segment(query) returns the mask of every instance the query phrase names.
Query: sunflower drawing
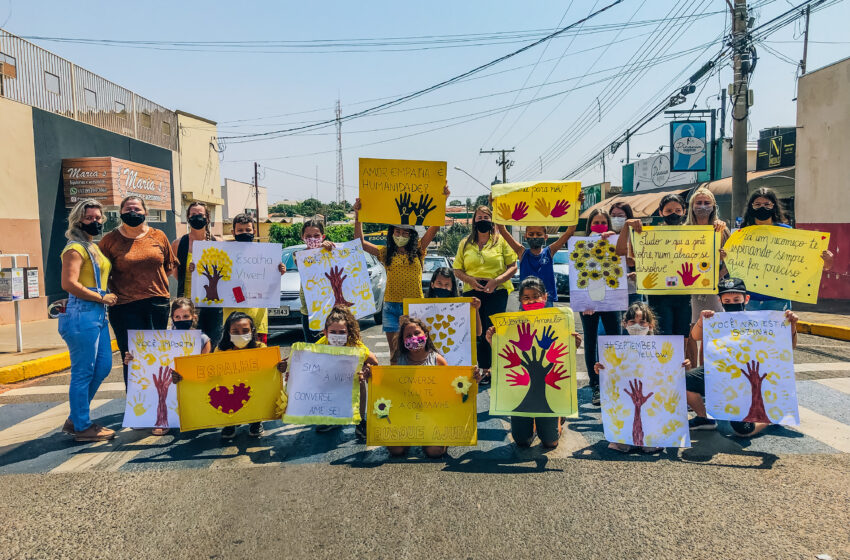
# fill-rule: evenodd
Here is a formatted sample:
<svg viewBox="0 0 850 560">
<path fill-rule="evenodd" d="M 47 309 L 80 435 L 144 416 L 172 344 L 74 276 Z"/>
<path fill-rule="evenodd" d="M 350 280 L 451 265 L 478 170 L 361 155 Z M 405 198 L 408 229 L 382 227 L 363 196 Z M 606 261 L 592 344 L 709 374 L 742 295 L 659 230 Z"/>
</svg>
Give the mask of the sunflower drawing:
<svg viewBox="0 0 850 560">
<path fill-rule="evenodd" d="M 389 415 L 390 409 L 392 405 L 391 400 L 382 398 L 380 398 L 375 401 L 373 408 L 373 413 L 379 418 L 387 418 L 389 423 Z"/>
<path fill-rule="evenodd" d="M 467 377 L 459 376 L 452 380 L 451 384 L 457 394 L 462 395 L 462 402 L 466 402 L 468 395 L 470 389 L 472 385 L 471 380 Z"/>
<path fill-rule="evenodd" d="M 587 290 L 590 298 L 595 301 L 604 300 L 606 289 L 619 289 L 623 272 L 620 258 L 616 253 L 616 248 L 605 239 L 601 239 L 577 241 L 570 256 L 577 272 L 576 285 L 578 289 Z"/>
</svg>

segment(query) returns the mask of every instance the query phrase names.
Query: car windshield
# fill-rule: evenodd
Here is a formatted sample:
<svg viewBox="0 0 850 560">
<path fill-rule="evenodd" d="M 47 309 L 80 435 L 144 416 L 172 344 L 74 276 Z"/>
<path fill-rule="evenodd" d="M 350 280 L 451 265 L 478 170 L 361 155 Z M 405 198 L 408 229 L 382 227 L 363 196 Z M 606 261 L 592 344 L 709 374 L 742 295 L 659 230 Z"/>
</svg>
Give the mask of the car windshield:
<svg viewBox="0 0 850 560">
<path fill-rule="evenodd" d="M 566 251 L 560 251 L 555 254 L 553 261 L 556 264 L 567 264 L 569 261 L 569 253 Z"/>
<path fill-rule="evenodd" d="M 423 268 L 423 272 L 432 272 L 438 268 L 448 266 L 447 260 L 442 257 L 426 257 L 424 263 Z"/>
<path fill-rule="evenodd" d="M 285 265 L 288 270 L 296 270 L 296 266 L 294 262 L 294 258 L 293 256 L 295 252 L 300 251 L 306 249 L 306 245 L 302 245 L 298 246 L 289 247 L 285 248 L 282 253 L 282 261 Z"/>
</svg>

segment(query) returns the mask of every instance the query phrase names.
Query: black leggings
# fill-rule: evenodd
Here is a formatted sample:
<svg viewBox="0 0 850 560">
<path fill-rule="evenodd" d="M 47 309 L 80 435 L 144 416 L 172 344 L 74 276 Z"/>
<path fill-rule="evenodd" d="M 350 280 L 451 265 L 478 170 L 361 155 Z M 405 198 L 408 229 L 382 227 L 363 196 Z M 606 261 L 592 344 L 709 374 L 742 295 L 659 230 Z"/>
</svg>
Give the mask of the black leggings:
<svg viewBox="0 0 850 560">
<path fill-rule="evenodd" d="M 463 294 L 464 297 L 477 297 L 481 302 L 481 307 L 479 311 L 482 325 L 482 335 L 477 338 L 477 361 L 480 369 L 489 369 L 491 366 L 491 347 L 486 340 L 486 333 L 490 326 L 492 326 L 491 315 L 505 312 L 507 307 L 508 294 L 507 290 L 499 288 L 492 293 L 487 293 L 479 291 L 470 291 Z"/>
<path fill-rule="evenodd" d="M 163 330 L 167 328 L 169 315 L 169 299 L 165 297 L 152 297 L 110 307 L 108 311 L 110 325 L 114 331 L 122 362 L 125 354 L 128 350 L 128 330 Z M 123 373 L 125 388 L 127 384 L 127 366 L 123 365 Z"/>
<path fill-rule="evenodd" d="M 599 387 L 599 376 L 594 371 L 594 366 L 598 359 L 597 353 L 598 343 L 598 325 L 601 318 L 606 335 L 619 335 L 620 331 L 618 321 L 618 312 L 614 311 L 607 312 L 597 312 L 590 315 L 580 314 L 583 330 L 583 334 L 584 356 L 591 387 Z"/>
<path fill-rule="evenodd" d="M 691 295 L 648 295 L 648 304 L 656 316 L 658 324 L 655 334 L 660 335 L 678 335 L 686 337 L 690 335 L 691 307 Z"/>
<path fill-rule="evenodd" d="M 199 329 L 210 338 L 211 346 L 211 351 L 216 349 L 221 339 L 223 331 L 223 308 L 204 307 L 198 309 L 198 319 L 197 328 Z"/>
</svg>

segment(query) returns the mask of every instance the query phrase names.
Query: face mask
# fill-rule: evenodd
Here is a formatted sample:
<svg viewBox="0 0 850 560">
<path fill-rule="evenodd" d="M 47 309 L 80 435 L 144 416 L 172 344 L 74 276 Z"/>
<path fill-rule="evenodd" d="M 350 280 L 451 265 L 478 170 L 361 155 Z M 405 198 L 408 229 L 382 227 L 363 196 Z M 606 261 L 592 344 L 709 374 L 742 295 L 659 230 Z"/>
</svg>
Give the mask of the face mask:
<svg viewBox="0 0 850 560">
<path fill-rule="evenodd" d="M 592 232 L 599 233 L 604 233 L 608 231 L 608 228 L 606 224 L 593 224 L 590 228 Z"/>
<path fill-rule="evenodd" d="M 188 218 L 188 222 L 191 228 L 196 230 L 200 230 L 205 228 L 208 222 L 206 217 L 200 214 L 196 214 Z"/>
<path fill-rule="evenodd" d="M 316 249 L 321 248 L 323 241 L 322 237 L 308 237 L 304 239 L 308 249 Z"/>
<path fill-rule="evenodd" d="M 709 216 L 714 210 L 714 205 L 696 205 L 693 209 L 696 216 L 705 217 Z"/>
<path fill-rule="evenodd" d="M 528 311 L 542 309 L 545 307 L 545 302 L 533 302 L 529 303 L 523 303 L 522 306 L 523 310 Z"/>
<path fill-rule="evenodd" d="M 409 237 L 400 236 L 396 235 L 393 235 L 393 241 L 395 242 L 396 246 L 401 247 L 405 246 L 409 241 Z"/>
<path fill-rule="evenodd" d="M 725 312 L 736 312 L 745 311 L 745 303 L 733 303 L 729 304 L 722 304 Z"/>
<path fill-rule="evenodd" d="M 413 351 L 422 349 L 425 345 L 428 336 L 423 335 L 421 336 L 413 336 L 409 337 L 404 340 L 404 344 L 406 349 Z"/>
<path fill-rule="evenodd" d="M 173 325 L 176 330 L 187 330 L 191 329 L 194 321 L 190 319 L 191 320 L 187 320 L 173 321 Z"/>
<path fill-rule="evenodd" d="M 488 233 L 492 231 L 493 225 L 491 221 L 482 220 L 475 223 L 476 230 L 480 233 Z"/>
<path fill-rule="evenodd" d="M 641 325 L 637 323 L 626 325 L 626 329 L 629 335 L 640 335 L 638 336 L 646 335 L 649 331 L 649 327 Z"/>
<path fill-rule="evenodd" d="M 612 225 L 612 229 L 617 232 L 621 231 L 625 223 L 626 219 L 625 217 L 612 217 L 611 219 Z"/>
<path fill-rule="evenodd" d="M 761 221 L 766 221 L 774 216 L 774 209 L 769 209 L 765 207 L 761 207 L 753 210 L 753 214 L 755 218 Z"/>
<path fill-rule="evenodd" d="M 545 242 L 545 239 L 541 237 L 531 237 L 527 239 L 529 247 L 533 249 L 542 248 Z"/>
<path fill-rule="evenodd" d="M 253 334 L 230 334 L 230 338 L 235 347 L 240 349 L 244 348 L 251 342 L 253 338 Z"/>
<path fill-rule="evenodd" d="M 431 287 L 429 293 L 430 297 L 439 298 L 448 298 L 452 297 L 452 293 L 450 290 L 443 288 L 435 288 Z"/>
<path fill-rule="evenodd" d="M 252 233 L 241 233 L 239 234 L 235 234 L 234 237 L 235 241 L 240 242 L 253 242 L 254 238 L 254 234 Z"/>
<path fill-rule="evenodd" d="M 127 225 L 131 227 L 135 227 L 141 225 L 145 220 L 145 215 L 134 211 L 123 213 L 120 216 L 121 220 Z"/>
<path fill-rule="evenodd" d="M 681 223 L 683 216 L 675 213 L 674 213 L 663 216 L 664 222 L 668 225 L 678 225 Z"/>
<path fill-rule="evenodd" d="M 348 334 L 342 334 L 328 333 L 327 337 L 329 345 L 336 346 L 346 346 L 348 339 Z"/>
<path fill-rule="evenodd" d="M 81 223 L 79 226 L 84 232 L 92 236 L 97 236 L 102 232 L 103 228 L 103 224 L 99 222 L 92 222 L 88 223 Z"/>
</svg>

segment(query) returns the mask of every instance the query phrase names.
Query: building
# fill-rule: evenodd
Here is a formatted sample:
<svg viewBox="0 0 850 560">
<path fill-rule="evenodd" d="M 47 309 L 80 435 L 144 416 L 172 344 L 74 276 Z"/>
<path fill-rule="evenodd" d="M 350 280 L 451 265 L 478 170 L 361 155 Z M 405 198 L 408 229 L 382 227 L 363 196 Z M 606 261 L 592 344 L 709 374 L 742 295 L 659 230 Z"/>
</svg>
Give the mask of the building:
<svg viewBox="0 0 850 560">
<path fill-rule="evenodd" d="M 256 215 L 257 208 L 259 205 L 259 218 L 261 222 L 265 222 L 268 218 L 267 188 L 262 186 L 258 186 L 259 196 L 259 201 L 257 201 L 254 185 L 250 183 L 243 182 L 232 179 L 225 179 L 224 185 L 221 190 L 224 203 L 224 209 L 223 220 L 230 223 L 237 214 L 246 213 L 253 217 Z"/>
<path fill-rule="evenodd" d="M 217 124 L 213 121 L 177 110 L 178 148 L 174 155 L 174 175 L 173 179 L 175 191 L 181 193 L 181 197 L 175 197 L 175 211 L 180 222 L 179 233 L 187 231 L 186 207 L 196 200 L 207 204 L 210 216 L 212 232 L 217 235 L 222 234 L 222 221 L 224 201 L 222 197 L 219 154 L 222 150 L 218 143 Z"/>
</svg>

